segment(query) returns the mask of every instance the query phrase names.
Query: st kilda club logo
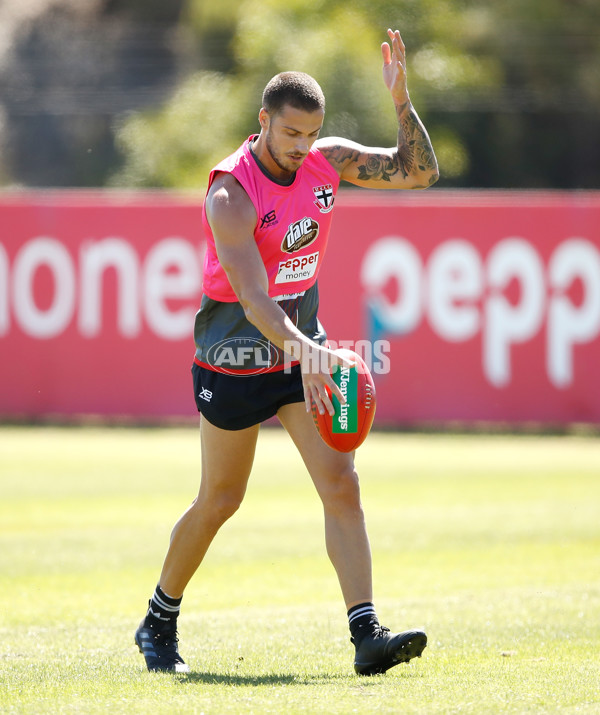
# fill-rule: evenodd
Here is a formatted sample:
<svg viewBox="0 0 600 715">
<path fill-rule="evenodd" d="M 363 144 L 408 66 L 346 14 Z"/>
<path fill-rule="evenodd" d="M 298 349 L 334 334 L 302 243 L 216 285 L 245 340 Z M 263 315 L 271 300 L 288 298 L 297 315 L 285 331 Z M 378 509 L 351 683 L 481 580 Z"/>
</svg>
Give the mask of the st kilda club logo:
<svg viewBox="0 0 600 715">
<path fill-rule="evenodd" d="M 309 217 L 304 218 L 289 225 L 282 242 L 281 246 L 281 250 L 288 253 L 293 253 L 313 243 L 316 239 L 319 233 L 319 224 L 313 219 Z"/>
<path fill-rule="evenodd" d="M 314 187 L 313 188 L 313 192 L 315 196 L 314 204 L 318 207 L 321 213 L 327 213 L 332 210 L 335 198 L 334 195 L 333 186 L 330 184 Z"/>
</svg>

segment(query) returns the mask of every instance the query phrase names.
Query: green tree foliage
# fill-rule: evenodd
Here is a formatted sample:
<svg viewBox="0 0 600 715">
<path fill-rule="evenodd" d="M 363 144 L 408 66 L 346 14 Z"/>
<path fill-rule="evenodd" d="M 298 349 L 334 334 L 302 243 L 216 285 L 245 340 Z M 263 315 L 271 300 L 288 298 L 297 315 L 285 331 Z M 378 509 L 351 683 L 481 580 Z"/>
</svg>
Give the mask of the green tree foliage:
<svg viewBox="0 0 600 715">
<path fill-rule="evenodd" d="M 211 72 L 195 73 L 181 84 L 165 107 L 158 111 L 137 113 L 119 123 L 116 130 L 117 145 L 127 158 L 123 168 L 113 177 L 112 184 L 116 186 L 127 186 L 196 188 L 204 185 L 210 168 L 238 145 L 244 130 L 241 112 L 236 109 L 249 105 L 248 90 L 237 78 Z"/>
<path fill-rule="evenodd" d="M 597 0 L 506 0 L 500 4 L 482 0 L 288 0 L 222 0 L 218 3 L 188 0 L 181 22 L 192 29 L 196 52 L 206 69 L 185 78 L 162 109 L 132 115 L 119 122 L 116 137 L 125 162 L 113 185 L 204 187 L 209 169 L 258 127 L 257 117 L 262 89 L 272 75 L 291 68 L 313 74 L 324 88 L 328 106 L 323 135 L 343 135 L 370 145 L 391 146 L 397 132 L 390 99 L 381 79 L 381 45 L 389 26 L 400 29 L 407 47 L 409 86 L 413 103 L 429 129 L 440 164 L 443 185 L 505 186 L 578 185 L 599 185 L 595 157 L 600 159 L 600 138 L 591 149 L 589 140 L 565 134 L 594 122 L 597 129 L 600 104 L 600 12 Z"/>
</svg>

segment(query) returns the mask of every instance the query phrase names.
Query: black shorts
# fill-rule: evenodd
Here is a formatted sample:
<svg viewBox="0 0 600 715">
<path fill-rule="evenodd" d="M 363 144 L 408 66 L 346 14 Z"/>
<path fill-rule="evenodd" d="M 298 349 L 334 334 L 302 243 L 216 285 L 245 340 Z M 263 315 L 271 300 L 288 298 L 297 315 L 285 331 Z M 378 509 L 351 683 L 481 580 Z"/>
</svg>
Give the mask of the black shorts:
<svg viewBox="0 0 600 715">
<path fill-rule="evenodd" d="M 252 375 L 237 376 L 221 373 L 205 368 L 194 363 L 192 369 L 195 401 L 199 412 L 212 424 L 222 429 L 231 430 L 240 430 L 260 423 L 274 416 L 282 405 L 304 401 L 304 396 L 300 365 L 294 365 L 290 369 Z"/>
</svg>

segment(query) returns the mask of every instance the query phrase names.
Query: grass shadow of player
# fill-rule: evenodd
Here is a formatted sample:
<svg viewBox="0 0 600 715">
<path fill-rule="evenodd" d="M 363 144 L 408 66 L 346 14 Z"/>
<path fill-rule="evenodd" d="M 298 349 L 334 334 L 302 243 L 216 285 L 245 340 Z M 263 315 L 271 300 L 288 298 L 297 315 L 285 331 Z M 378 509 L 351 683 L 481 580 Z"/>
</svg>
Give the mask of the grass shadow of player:
<svg viewBox="0 0 600 715">
<path fill-rule="evenodd" d="M 248 675 L 207 671 L 201 672 L 197 671 L 177 676 L 181 683 L 193 684 L 243 686 L 250 687 L 276 685 L 310 685 L 319 682 L 351 678 L 357 677 L 350 675 L 328 674 L 317 674 L 300 676 L 288 673 L 266 673 L 262 675 Z"/>
</svg>

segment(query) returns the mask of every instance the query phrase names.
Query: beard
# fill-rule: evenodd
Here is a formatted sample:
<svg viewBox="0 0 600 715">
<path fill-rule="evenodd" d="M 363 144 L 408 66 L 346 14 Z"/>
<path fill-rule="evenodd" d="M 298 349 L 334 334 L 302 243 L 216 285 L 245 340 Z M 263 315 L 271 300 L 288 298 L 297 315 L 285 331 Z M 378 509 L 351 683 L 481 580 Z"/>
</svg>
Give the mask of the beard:
<svg viewBox="0 0 600 715">
<path fill-rule="evenodd" d="M 293 173 L 298 169 L 301 163 L 296 163 L 286 160 L 286 156 L 281 154 L 276 151 L 270 134 L 266 134 L 266 148 L 275 164 L 283 171 Z"/>
</svg>

